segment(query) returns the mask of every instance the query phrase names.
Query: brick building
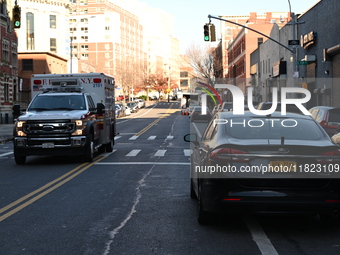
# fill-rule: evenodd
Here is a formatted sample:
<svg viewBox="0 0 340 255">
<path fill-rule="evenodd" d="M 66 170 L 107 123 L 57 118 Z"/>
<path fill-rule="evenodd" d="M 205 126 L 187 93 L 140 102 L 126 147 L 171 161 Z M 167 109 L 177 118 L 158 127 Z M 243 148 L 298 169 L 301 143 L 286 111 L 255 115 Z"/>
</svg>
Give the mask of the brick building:
<svg viewBox="0 0 340 255">
<path fill-rule="evenodd" d="M 0 1 L 0 31 L 1 35 L 0 54 L 0 119 L 0 123 L 10 123 L 13 121 L 12 112 L 12 107 L 19 99 L 18 93 L 19 89 L 20 83 L 18 79 L 18 67 L 17 48 L 18 42 L 17 37 L 12 25 L 11 16 L 12 11 L 13 7 L 10 2 L 8 5 L 6 1 Z"/>
</svg>

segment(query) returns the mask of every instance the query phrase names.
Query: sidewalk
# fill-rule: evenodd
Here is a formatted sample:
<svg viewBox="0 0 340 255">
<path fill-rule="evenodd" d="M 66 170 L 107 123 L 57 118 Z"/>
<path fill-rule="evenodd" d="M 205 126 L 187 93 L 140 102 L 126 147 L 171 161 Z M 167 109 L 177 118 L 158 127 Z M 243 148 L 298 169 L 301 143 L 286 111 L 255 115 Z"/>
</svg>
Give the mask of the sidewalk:
<svg viewBox="0 0 340 255">
<path fill-rule="evenodd" d="M 13 136 L 13 130 L 14 124 L 0 124 L 0 143 L 7 141 L 8 141 L 12 140 Z"/>
</svg>

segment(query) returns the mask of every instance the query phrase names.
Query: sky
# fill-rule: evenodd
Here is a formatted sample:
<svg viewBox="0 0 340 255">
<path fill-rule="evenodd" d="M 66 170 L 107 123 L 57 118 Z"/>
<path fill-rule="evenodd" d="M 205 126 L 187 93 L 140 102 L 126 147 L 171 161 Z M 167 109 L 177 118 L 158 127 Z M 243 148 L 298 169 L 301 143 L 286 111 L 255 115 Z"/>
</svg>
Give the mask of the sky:
<svg viewBox="0 0 340 255">
<path fill-rule="evenodd" d="M 178 38 L 180 41 L 181 54 L 184 54 L 186 49 L 192 45 L 200 45 L 209 44 L 209 42 L 204 42 L 203 37 L 203 25 L 209 22 L 208 15 L 217 16 L 226 15 L 249 15 L 250 12 L 256 12 L 259 14 L 263 14 L 266 12 L 289 12 L 289 8 L 291 5 L 291 11 L 297 14 L 303 13 L 316 4 L 320 0 L 203 0 L 140 0 L 140 2 L 145 2 L 149 7 L 161 9 L 172 15 L 174 19 L 175 33 L 174 37 Z M 215 24 L 216 30 L 216 37 L 219 38 L 219 27 L 220 21 L 215 19 L 210 20 Z"/>
</svg>

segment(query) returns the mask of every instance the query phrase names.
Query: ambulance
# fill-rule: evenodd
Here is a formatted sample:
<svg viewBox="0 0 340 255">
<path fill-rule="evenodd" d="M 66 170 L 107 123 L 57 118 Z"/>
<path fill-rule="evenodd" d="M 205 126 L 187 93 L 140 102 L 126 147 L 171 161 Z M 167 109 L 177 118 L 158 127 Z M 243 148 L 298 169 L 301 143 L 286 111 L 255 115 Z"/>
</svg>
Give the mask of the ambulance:
<svg viewBox="0 0 340 255">
<path fill-rule="evenodd" d="M 13 106 L 13 113 L 19 117 L 16 120 L 13 134 L 14 136 L 14 156 L 16 164 L 25 164 L 27 156 L 36 155 L 79 155 L 86 162 L 92 162 L 96 151 L 103 152 L 112 152 L 114 144 L 114 138 L 117 133 L 116 129 L 115 104 L 114 88 L 115 82 L 114 78 L 103 73 L 76 73 L 72 74 L 32 74 L 31 81 L 32 100 L 26 110 L 21 110 L 19 105 Z"/>
</svg>

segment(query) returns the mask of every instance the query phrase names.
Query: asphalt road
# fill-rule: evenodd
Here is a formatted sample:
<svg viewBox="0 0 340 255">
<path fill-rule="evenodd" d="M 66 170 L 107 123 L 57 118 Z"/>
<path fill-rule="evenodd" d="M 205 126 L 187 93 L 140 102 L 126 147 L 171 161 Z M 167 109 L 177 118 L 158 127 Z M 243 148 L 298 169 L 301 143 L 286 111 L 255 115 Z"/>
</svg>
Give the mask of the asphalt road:
<svg viewBox="0 0 340 255">
<path fill-rule="evenodd" d="M 162 102 L 133 115 L 118 120 L 118 130 L 113 153 L 97 155 L 93 163 L 83 163 L 73 156 L 57 157 L 28 157 L 26 165 L 16 165 L 13 158 L 11 142 L 0 144 L 0 255 L 28 254 L 32 255 L 107 254 L 225 254 L 231 255 L 256 254 L 270 255 L 340 254 L 340 228 L 328 228 L 322 225 L 316 216 L 258 215 L 230 215 L 216 216 L 217 222 L 207 226 L 198 225 L 196 218 L 196 201 L 189 198 L 190 175 L 189 171 L 190 157 L 189 144 L 183 141 L 184 134 L 191 132 L 202 132 L 206 123 L 198 123 L 190 128 L 188 116 L 180 115 L 179 104 L 174 102 Z"/>
</svg>

